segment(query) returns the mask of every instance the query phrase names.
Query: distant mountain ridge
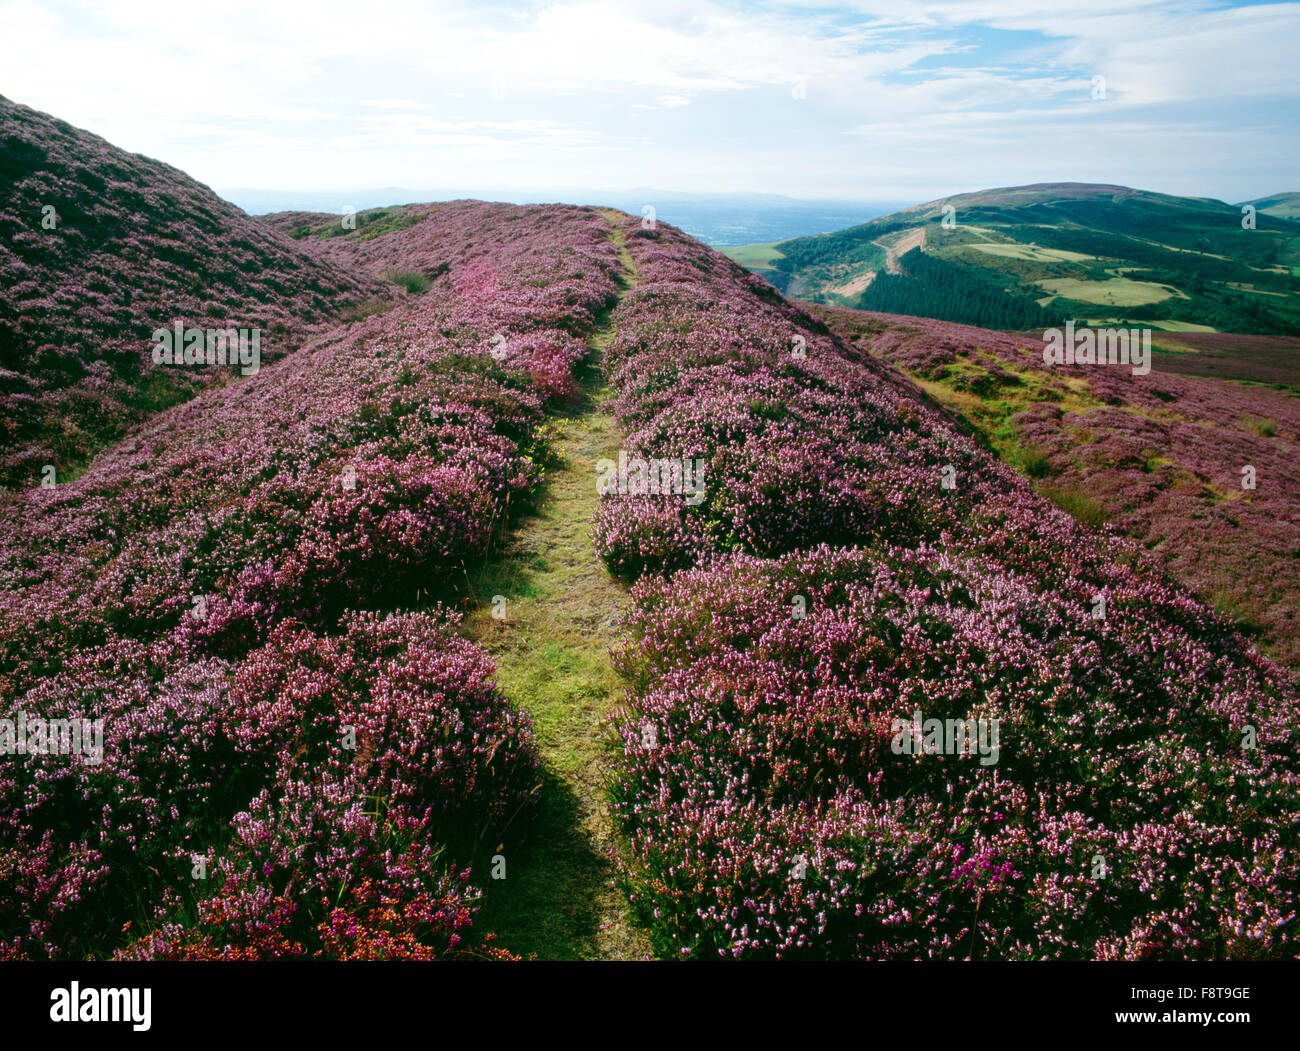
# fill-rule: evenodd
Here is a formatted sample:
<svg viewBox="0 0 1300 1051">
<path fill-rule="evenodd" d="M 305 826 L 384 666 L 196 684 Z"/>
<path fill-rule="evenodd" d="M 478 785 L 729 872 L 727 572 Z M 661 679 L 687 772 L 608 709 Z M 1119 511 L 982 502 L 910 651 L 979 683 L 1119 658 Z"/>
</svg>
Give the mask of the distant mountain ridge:
<svg viewBox="0 0 1300 1051">
<path fill-rule="evenodd" d="M 1152 327 L 1274 334 L 1300 334 L 1300 224 L 1261 208 L 1250 218 L 1240 206 L 1209 198 L 1181 197 L 1111 184 L 1047 183 L 981 190 L 929 201 L 835 233 L 729 252 L 786 293 L 812 301 L 1008 329 L 1038 328 L 1065 320 L 1150 322 Z"/>
</svg>

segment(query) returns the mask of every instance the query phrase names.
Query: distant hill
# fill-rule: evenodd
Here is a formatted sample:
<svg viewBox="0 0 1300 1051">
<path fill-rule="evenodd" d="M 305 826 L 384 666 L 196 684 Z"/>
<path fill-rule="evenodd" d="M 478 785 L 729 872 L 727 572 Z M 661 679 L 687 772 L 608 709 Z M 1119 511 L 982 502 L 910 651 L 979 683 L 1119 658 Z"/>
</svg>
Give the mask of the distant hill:
<svg viewBox="0 0 1300 1051">
<path fill-rule="evenodd" d="M 1242 202 L 1243 205 L 1252 204 L 1260 211 L 1276 217 L 1292 220 L 1300 220 L 1300 192 L 1290 192 L 1277 194 L 1247 202 Z"/>
<path fill-rule="evenodd" d="M 379 282 L 355 276 L 307 252 L 289 238 L 252 219 L 176 168 L 114 147 L 101 138 L 0 97 L 0 486 L 37 484 L 44 464 L 54 465 L 59 479 L 83 465 L 97 450 L 157 409 L 181 401 L 231 373 L 214 368 L 148 369 L 151 332 L 179 321 L 198 328 L 258 328 L 262 359 L 277 357 L 304 331 L 381 290 Z"/>
<path fill-rule="evenodd" d="M 1260 209 L 1253 230 L 1243 229 L 1241 207 L 1213 199 L 1180 197 L 1106 184 L 1054 183 L 984 190 L 921 204 L 836 233 L 738 249 L 728 254 L 759 272 L 784 293 L 816 302 L 935 318 L 1002 329 L 1037 329 L 1066 320 L 1147 324 L 1155 328 L 1300 335 L 1300 224 Z"/>
</svg>

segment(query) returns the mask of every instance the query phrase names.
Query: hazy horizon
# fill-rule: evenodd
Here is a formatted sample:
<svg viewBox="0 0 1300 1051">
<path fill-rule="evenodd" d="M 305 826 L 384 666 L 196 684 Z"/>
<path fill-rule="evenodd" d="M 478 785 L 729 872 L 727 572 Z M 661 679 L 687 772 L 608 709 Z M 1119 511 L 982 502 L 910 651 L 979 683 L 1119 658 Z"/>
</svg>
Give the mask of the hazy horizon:
<svg viewBox="0 0 1300 1051">
<path fill-rule="evenodd" d="M 654 216 L 715 247 L 733 247 L 835 232 L 927 202 L 918 200 L 886 201 L 857 201 L 828 198 L 795 198 L 782 195 L 745 192 L 696 194 L 642 187 L 623 190 L 521 190 L 499 187 L 418 189 L 398 187 L 362 188 L 338 191 L 287 191 L 245 187 L 217 188 L 213 191 L 253 216 L 286 211 L 338 213 L 412 204 L 468 199 L 518 204 L 575 204 L 617 208 L 631 214 L 642 214 L 646 205 L 654 208 Z"/>
</svg>

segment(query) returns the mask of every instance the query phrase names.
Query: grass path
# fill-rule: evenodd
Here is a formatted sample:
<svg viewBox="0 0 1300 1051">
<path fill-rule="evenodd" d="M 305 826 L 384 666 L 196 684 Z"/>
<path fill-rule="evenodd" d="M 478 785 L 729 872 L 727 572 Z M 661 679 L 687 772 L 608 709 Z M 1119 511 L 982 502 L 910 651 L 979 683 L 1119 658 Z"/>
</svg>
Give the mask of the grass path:
<svg viewBox="0 0 1300 1051">
<path fill-rule="evenodd" d="M 610 397 L 600 370 L 599 354 L 614 332 L 608 321 L 591 338 L 593 353 L 579 373 L 580 397 L 553 415 L 546 425 L 554 452 L 536 514 L 522 520 L 508 537 L 503 551 L 471 583 L 472 606 L 463 630 L 494 657 L 503 693 L 534 718 L 543 764 L 543 781 L 538 816 L 523 842 L 506 855 L 507 879 L 491 882 L 475 927 L 496 933 L 500 945 L 516 953 L 547 959 L 645 959 L 650 951 L 643 933 L 628 923 L 624 898 L 615 881 L 613 834 L 605 803 L 610 732 L 606 719 L 621 697 L 621 684 L 610 663 L 608 649 L 620 638 L 614 622 L 627 605 L 626 591 L 609 576 L 595 554 L 587 532 L 597 506 L 596 461 L 617 454 L 624 437 L 608 407 Z M 634 270 L 624 248 L 625 287 L 634 280 Z M 503 617 L 493 616 L 493 598 L 504 597 Z"/>
</svg>

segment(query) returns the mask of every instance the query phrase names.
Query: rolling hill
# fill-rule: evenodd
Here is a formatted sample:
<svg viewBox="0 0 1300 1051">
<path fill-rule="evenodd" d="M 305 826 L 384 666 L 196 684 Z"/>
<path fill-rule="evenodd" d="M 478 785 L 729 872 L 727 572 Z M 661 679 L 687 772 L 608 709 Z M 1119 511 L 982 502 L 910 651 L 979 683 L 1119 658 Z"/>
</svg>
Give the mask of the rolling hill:
<svg viewBox="0 0 1300 1051">
<path fill-rule="evenodd" d="M 1272 195 L 1247 202 L 1241 204 L 1252 204 L 1260 211 L 1283 219 L 1294 220 L 1300 219 L 1300 192 L 1289 192 Z"/>
<path fill-rule="evenodd" d="M 1244 229 L 1241 207 L 1210 199 L 1176 197 L 1114 185 L 1061 183 L 986 190 L 928 202 L 840 232 L 730 252 L 787 294 L 815 302 L 933 318 L 1002 329 L 1039 329 L 1068 320 L 1141 324 L 1152 328 L 1300 335 L 1300 224 L 1261 209 L 1253 229 Z"/>
<path fill-rule="evenodd" d="M 120 150 L 99 137 L 0 96 L 0 487 L 38 484 L 46 464 L 62 479 L 80 469 L 101 448 L 158 409 L 180 402 L 232 374 L 224 368 L 150 369 L 151 332 L 177 323 L 204 329 L 258 329 L 261 360 L 272 361 L 313 327 L 386 290 L 380 281 L 348 272 L 310 253 L 266 224 L 255 221 L 182 172 L 166 164 Z"/>
<path fill-rule="evenodd" d="M 898 367 L 966 424 L 1042 493 L 1079 518 L 1116 527 L 1161 559 L 1174 577 L 1231 616 L 1279 662 L 1300 670 L 1300 574 L 1287 570 L 1300 554 L 1300 338 L 1243 336 L 1213 333 L 1160 333 L 1155 340 L 1151 372 L 1137 376 L 1129 369 L 1044 365 L 1042 340 L 1029 334 L 1010 334 L 944 322 L 821 305 L 810 308 L 840 336 L 869 354 Z M 1242 466 L 1252 466 L 1254 487 L 1242 487 Z"/>
</svg>

